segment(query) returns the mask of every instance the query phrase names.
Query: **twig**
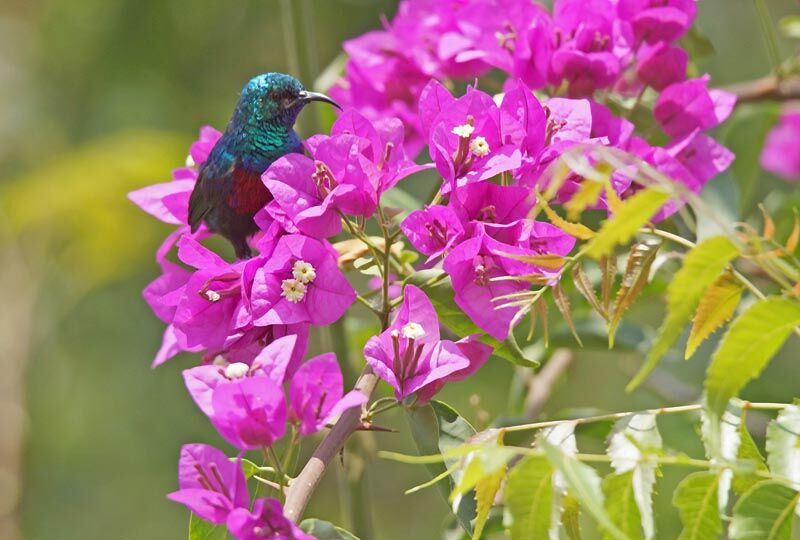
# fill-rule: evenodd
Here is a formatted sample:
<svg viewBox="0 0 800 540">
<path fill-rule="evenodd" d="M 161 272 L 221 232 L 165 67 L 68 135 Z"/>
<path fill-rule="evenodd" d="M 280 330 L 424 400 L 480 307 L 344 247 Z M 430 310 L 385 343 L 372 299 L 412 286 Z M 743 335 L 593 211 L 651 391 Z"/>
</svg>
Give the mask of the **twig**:
<svg viewBox="0 0 800 540">
<path fill-rule="evenodd" d="M 758 79 L 733 84 L 726 87 L 726 90 L 736 95 L 738 103 L 744 103 L 769 100 L 781 101 L 800 100 L 800 78 L 791 78 L 782 80 L 772 74 Z"/>
<path fill-rule="evenodd" d="M 527 382 L 528 390 L 525 406 L 525 417 L 530 421 L 536 420 L 549 399 L 555 385 L 566 370 L 571 366 L 575 359 L 575 354 L 571 349 L 561 348 L 555 351 L 540 372 L 531 376 Z"/>
<path fill-rule="evenodd" d="M 360 426 L 361 408 L 351 408 L 344 412 L 331 430 L 316 449 L 314 453 L 289 488 L 284 509 L 285 515 L 293 521 L 297 522 L 301 516 L 319 482 L 324 474 L 328 464 L 339 452 L 348 438 Z M 367 396 L 371 395 L 378 381 L 370 366 L 366 365 L 355 385 L 355 389 Z"/>
<path fill-rule="evenodd" d="M 603 421 L 612 421 L 621 419 L 634 414 L 650 413 L 659 415 L 680 413 L 698 411 L 704 407 L 701 403 L 669 407 L 655 408 L 642 411 L 627 411 L 587 417 L 582 417 L 574 419 L 554 420 L 520 425 L 510 426 L 501 429 L 505 432 L 513 432 L 533 430 L 555 426 L 564 423 L 571 423 L 578 425 Z M 743 410 L 782 410 L 791 404 L 741 401 Z"/>
</svg>

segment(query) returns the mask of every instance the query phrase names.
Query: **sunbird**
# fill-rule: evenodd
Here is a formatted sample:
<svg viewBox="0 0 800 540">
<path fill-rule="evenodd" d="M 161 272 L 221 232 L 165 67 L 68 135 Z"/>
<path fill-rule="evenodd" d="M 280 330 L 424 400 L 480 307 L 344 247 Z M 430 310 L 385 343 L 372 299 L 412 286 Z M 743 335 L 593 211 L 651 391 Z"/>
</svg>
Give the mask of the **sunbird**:
<svg viewBox="0 0 800 540">
<path fill-rule="evenodd" d="M 197 181 L 189 200 L 188 222 L 193 233 L 203 221 L 210 231 L 220 234 L 232 243 L 237 259 L 249 258 L 252 254 L 247 239 L 259 229 L 252 218 L 273 198 L 261 180 L 262 173 L 274 162 L 288 153 L 302 153 L 302 143 L 294 128 L 295 121 L 305 105 L 313 101 L 322 101 L 341 109 L 339 105 L 326 95 L 306 90 L 300 82 L 290 75 L 279 73 L 266 73 L 253 78 L 244 86 L 232 116 L 224 133 L 213 148 L 206 162 L 200 167 Z"/>
</svg>

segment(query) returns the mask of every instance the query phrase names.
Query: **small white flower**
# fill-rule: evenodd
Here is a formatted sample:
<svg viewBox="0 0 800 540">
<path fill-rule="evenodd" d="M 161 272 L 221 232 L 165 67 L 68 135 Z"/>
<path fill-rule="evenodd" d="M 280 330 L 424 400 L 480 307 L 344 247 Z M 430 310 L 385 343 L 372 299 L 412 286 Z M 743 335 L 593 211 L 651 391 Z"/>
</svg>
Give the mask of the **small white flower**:
<svg viewBox="0 0 800 540">
<path fill-rule="evenodd" d="M 240 362 L 236 362 L 228 365 L 225 369 L 225 377 L 231 380 L 239 379 L 245 376 L 249 371 L 249 367 L 247 364 Z"/>
<path fill-rule="evenodd" d="M 490 151 L 489 145 L 484 137 L 478 136 L 473 139 L 470 143 L 469 147 L 471 152 L 478 157 L 482 157 L 487 155 Z"/>
<path fill-rule="evenodd" d="M 462 138 L 469 138 L 474 131 L 474 126 L 468 124 L 465 124 L 454 127 L 452 130 L 452 133 Z"/>
<path fill-rule="evenodd" d="M 185 163 L 186 167 L 195 167 L 196 164 L 191 155 L 190 153 L 189 155 L 187 155 Z"/>
<path fill-rule="evenodd" d="M 301 283 L 306 284 L 313 282 L 316 277 L 316 273 L 314 267 L 309 263 L 302 260 L 299 260 L 294 263 L 292 271 L 293 277 Z"/>
<path fill-rule="evenodd" d="M 281 296 L 285 297 L 289 302 L 296 303 L 300 301 L 304 298 L 306 291 L 306 285 L 303 283 L 296 279 L 286 279 L 282 281 L 282 291 Z"/>
<path fill-rule="evenodd" d="M 217 292 L 213 290 L 208 290 L 205 292 L 205 296 L 209 301 L 213 302 L 217 302 L 221 299 L 221 295 Z"/>
<path fill-rule="evenodd" d="M 401 328 L 402 337 L 410 339 L 418 339 L 425 336 L 425 332 L 421 325 L 415 322 L 410 322 L 406 324 Z"/>
</svg>

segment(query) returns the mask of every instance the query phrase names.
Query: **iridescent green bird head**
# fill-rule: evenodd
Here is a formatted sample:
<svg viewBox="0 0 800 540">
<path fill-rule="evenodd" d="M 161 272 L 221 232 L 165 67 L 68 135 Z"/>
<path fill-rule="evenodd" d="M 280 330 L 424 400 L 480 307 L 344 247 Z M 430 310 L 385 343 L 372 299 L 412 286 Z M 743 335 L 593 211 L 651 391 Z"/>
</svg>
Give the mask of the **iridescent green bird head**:
<svg viewBox="0 0 800 540">
<path fill-rule="evenodd" d="M 293 126 L 298 115 L 305 105 L 313 101 L 323 101 L 342 109 L 337 103 L 323 94 L 306 90 L 300 82 L 292 76 L 281 73 L 266 73 L 252 78 L 243 88 L 236 110 L 234 118 L 246 124 L 268 124 L 277 125 L 281 124 L 287 127 Z"/>
</svg>

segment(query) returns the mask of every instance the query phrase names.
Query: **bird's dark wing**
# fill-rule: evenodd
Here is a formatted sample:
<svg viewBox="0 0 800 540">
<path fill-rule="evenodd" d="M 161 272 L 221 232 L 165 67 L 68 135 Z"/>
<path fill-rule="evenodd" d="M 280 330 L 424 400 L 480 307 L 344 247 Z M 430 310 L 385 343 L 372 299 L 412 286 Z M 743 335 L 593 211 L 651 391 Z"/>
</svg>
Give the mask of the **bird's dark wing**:
<svg viewBox="0 0 800 540">
<path fill-rule="evenodd" d="M 225 200 L 231 184 L 230 178 L 233 172 L 235 163 L 233 159 L 221 161 L 211 160 L 216 156 L 212 155 L 200 168 L 197 181 L 190 196 L 189 203 L 188 223 L 194 233 L 201 223 L 213 209 L 216 205 Z"/>
</svg>

